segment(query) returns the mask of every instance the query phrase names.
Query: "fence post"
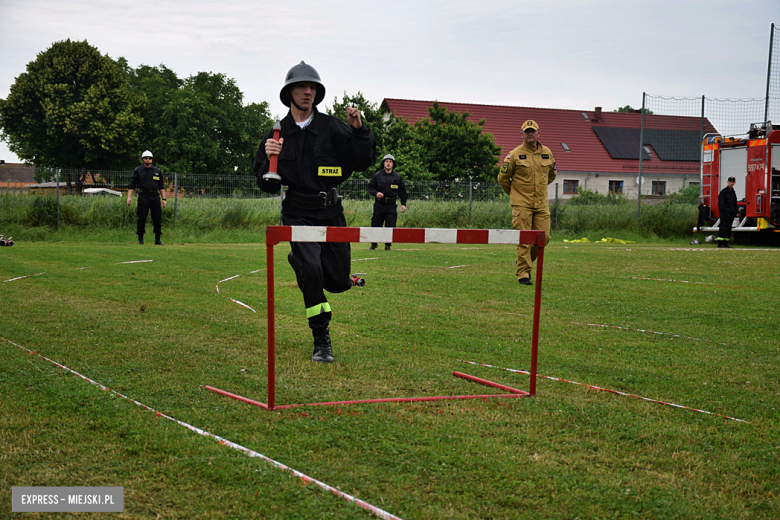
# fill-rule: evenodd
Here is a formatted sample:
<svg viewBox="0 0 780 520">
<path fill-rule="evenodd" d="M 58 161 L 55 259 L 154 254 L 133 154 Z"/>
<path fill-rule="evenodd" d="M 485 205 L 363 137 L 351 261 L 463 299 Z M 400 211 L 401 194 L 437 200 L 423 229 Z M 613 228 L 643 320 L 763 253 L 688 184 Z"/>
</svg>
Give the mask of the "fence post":
<svg viewBox="0 0 780 520">
<path fill-rule="evenodd" d="M 176 223 L 177 219 L 177 206 L 178 184 L 178 174 L 174 172 L 174 220 Z"/>
<path fill-rule="evenodd" d="M 555 186 L 555 229 L 557 232 L 558 228 L 558 187 L 559 185 L 556 181 Z"/>
<path fill-rule="evenodd" d="M 59 184 L 60 174 L 60 170 L 61 169 L 57 168 L 56 172 L 56 180 L 57 202 L 57 230 L 59 230 L 60 224 L 60 188 Z"/>
<path fill-rule="evenodd" d="M 638 196 L 637 219 L 637 231 L 639 229 L 641 214 L 641 195 L 642 191 L 641 188 L 643 179 L 642 178 L 642 172 L 644 149 L 644 145 L 643 138 L 644 140 L 645 117 L 645 109 L 646 93 L 643 92 L 641 115 L 641 121 L 639 145 L 639 166 L 637 182 L 638 182 Z"/>
<path fill-rule="evenodd" d="M 701 146 L 705 133 L 704 130 L 705 108 L 705 97 L 706 96 L 702 95 L 701 121 L 700 140 L 699 139 L 700 144 L 699 148 L 700 150 L 700 165 L 699 172 L 700 170 L 699 195 L 699 200 L 700 204 L 702 203 L 703 191 L 702 179 L 704 162 L 703 161 L 703 146 Z"/>
<path fill-rule="evenodd" d="M 469 182 L 469 219 L 468 226 L 471 227 L 472 223 L 472 194 L 473 182 L 471 179 Z"/>
</svg>

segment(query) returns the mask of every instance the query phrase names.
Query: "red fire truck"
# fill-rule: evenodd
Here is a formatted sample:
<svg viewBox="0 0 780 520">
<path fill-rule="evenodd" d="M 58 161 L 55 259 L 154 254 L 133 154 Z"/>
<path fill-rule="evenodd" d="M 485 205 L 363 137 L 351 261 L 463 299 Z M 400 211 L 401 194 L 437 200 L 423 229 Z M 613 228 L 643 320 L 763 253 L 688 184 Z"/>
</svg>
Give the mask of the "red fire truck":
<svg viewBox="0 0 780 520">
<path fill-rule="evenodd" d="M 736 238 L 780 238 L 780 126 L 767 123 L 751 124 L 747 137 L 728 137 L 707 134 L 702 145 L 701 166 L 701 200 L 699 225 L 693 231 L 706 232 L 718 231 L 719 223 L 718 193 L 726 186 L 728 177 L 736 177 L 735 189 L 739 208 L 739 213 L 732 226 Z"/>
</svg>

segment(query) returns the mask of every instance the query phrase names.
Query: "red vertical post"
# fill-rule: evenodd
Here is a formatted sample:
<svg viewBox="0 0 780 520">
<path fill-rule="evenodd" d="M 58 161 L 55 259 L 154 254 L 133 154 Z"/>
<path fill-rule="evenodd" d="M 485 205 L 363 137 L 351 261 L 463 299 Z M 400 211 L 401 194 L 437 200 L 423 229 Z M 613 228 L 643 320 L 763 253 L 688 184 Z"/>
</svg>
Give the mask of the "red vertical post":
<svg viewBox="0 0 780 520">
<path fill-rule="evenodd" d="M 533 398 L 536 394 L 537 366 L 538 354 L 538 346 L 541 302 L 542 282 L 543 265 L 544 257 L 544 245 L 538 246 L 537 265 L 534 308 L 532 339 L 532 352 L 530 372 L 530 386 L 529 393 Z M 546 235 L 542 238 L 546 242 Z"/>
<path fill-rule="evenodd" d="M 275 404 L 275 320 L 274 287 L 274 264 L 273 245 L 267 243 L 267 310 L 268 322 L 267 326 L 268 330 L 268 408 L 273 411 Z"/>
</svg>

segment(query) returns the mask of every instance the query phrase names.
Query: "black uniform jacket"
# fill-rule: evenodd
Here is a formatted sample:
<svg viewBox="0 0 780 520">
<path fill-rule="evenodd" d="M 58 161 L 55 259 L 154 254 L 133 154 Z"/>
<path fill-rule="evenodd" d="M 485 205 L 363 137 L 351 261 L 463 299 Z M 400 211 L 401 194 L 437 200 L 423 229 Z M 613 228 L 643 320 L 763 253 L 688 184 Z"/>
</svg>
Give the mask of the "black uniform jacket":
<svg viewBox="0 0 780 520">
<path fill-rule="evenodd" d="M 405 206 L 407 199 L 407 194 L 404 182 L 401 176 L 394 171 L 388 174 L 383 169 L 375 173 L 368 186 L 368 191 L 374 198 L 378 192 L 383 193 L 385 199 L 387 199 L 386 203 L 395 203 L 396 198 L 400 198 L 401 204 Z M 376 203 L 381 203 L 381 199 L 376 199 Z"/>
<path fill-rule="evenodd" d="M 297 126 L 290 111 L 281 122 L 280 136 L 284 140 L 278 163 L 277 172 L 281 177 L 281 183 L 293 191 L 304 194 L 317 194 L 337 186 L 349 178 L 354 170 L 364 170 L 376 161 L 376 147 L 373 133 L 364 122 L 360 129 L 354 129 L 335 117 L 320 113 L 315 107 L 312 122 L 303 130 Z M 265 135 L 258 149 L 253 170 L 260 188 L 267 193 L 277 193 L 280 187 L 278 182 L 262 180 L 262 175 L 268 172 L 270 161 L 265 152 L 265 142 L 273 137 L 273 129 Z M 293 207 L 286 198 L 283 204 L 283 211 L 288 214 L 300 214 L 325 219 L 344 212 L 340 203 L 321 210 L 306 210 Z"/>
<path fill-rule="evenodd" d="M 161 171 L 160 169 L 154 166 L 147 168 L 143 166 L 137 166 L 133 172 L 129 184 L 129 189 L 133 190 L 140 189 L 146 192 L 148 191 L 153 193 L 144 193 L 153 195 L 155 193 L 159 193 L 164 187 Z"/>
<path fill-rule="evenodd" d="M 731 215 L 736 215 L 738 212 L 737 200 L 735 190 L 727 186 L 719 193 L 718 200 L 718 208 L 720 213 L 727 213 Z"/>
</svg>

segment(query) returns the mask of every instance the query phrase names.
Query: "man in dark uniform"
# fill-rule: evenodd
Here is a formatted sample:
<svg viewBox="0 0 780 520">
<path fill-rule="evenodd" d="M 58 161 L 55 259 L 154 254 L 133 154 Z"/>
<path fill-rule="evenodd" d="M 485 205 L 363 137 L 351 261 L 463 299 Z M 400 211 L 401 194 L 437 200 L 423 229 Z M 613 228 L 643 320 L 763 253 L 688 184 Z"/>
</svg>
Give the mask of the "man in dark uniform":
<svg viewBox="0 0 780 520">
<path fill-rule="evenodd" d="M 396 204 L 396 200 L 400 197 L 401 205 L 401 213 L 405 212 L 406 208 L 407 194 L 403 179 L 398 173 L 394 171 L 395 159 L 390 153 L 383 157 L 383 169 L 375 173 L 368 186 L 368 192 L 375 198 L 371 227 L 387 227 L 392 228 L 396 227 L 398 214 Z M 372 243 L 369 249 L 374 251 L 377 247 L 377 243 Z M 391 250 L 391 243 L 385 243 L 385 250 Z"/>
<path fill-rule="evenodd" d="M 319 112 L 316 107 L 325 97 L 325 89 L 316 70 L 303 61 L 288 71 L 285 83 L 280 93 L 280 100 L 291 109 L 282 121 L 279 141 L 273 139 L 273 130 L 267 133 L 257 151 L 254 169 L 260 188 L 267 193 L 277 193 L 282 185 L 289 186 L 282 204 L 282 221 L 284 225 L 299 226 L 347 226 L 337 186 L 349 178 L 354 170 L 364 170 L 376 161 L 374 134 L 361 120 L 360 112 L 351 106 L 346 108 L 349 125 L 336 118 Z M 314 351 L 312 361 L 329 363 L 334 361 L 328 326 L 332 316 L 331 309 L 323 291 L 340 293 L 363 281 L 350 276 L 351 259 L 349 243 L 327 242 L 320 243 L 292 242 L 288 260 L 296 274 L 298 285 L 303 294 L 307 317 L 314 339 Z M 271 155 L 278 155 L 277 176 L 267 174 Z"/>
<path fill-rule="evenodd" d="M 166 194 L 160 169 L 152 165 L 153 154 L 147 150 L 142 153 L 142 166 L 138 166 L 133 172 L 129 185 L 127 200 L 127 204 L 131 206 L 132 194 L 135 189 L 138 193 L 137 215 L 138 219 L 137 226 L 138 244 L 144 244 L 144 237 L 146 220 L 150 210 L 154 227 L 155 245 L 164 245 L 161 241 L 161 207 L 167 207 Z"/>
<path fill-rule="evenodd" d="M 728 177 L 727 186 L 719 193 L 718 200 L 718 206 L 720 217 L 720 222 L 717 240 L 718 244 L 717 248 L 731 248 L 728 243 L 731 233 L 733 221 L 736 217 L 738 211 L 737 198 L 734 188 L 735 182 L 735 177 Z"/>
</svg>

